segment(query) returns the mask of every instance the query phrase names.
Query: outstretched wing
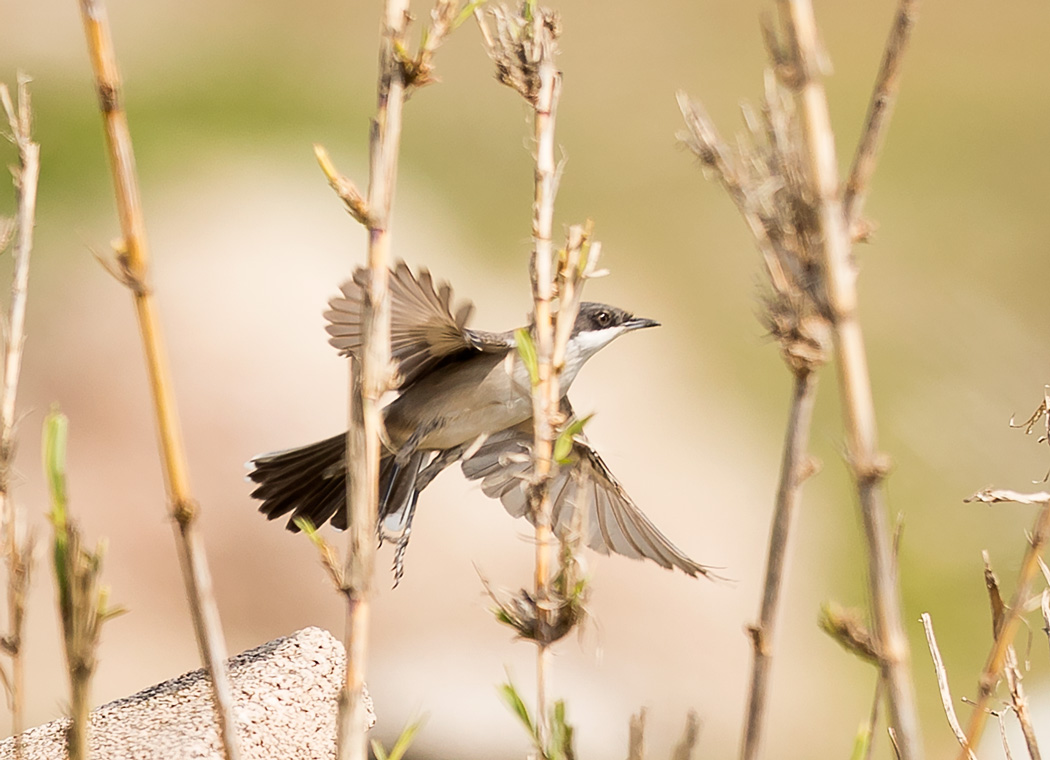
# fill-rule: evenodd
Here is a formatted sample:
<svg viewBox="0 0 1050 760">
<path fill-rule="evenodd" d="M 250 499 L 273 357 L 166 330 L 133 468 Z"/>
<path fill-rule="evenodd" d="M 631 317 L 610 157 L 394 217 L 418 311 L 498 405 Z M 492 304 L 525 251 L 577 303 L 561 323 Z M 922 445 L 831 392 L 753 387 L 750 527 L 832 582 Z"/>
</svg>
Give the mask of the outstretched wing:
<svg viewBox="0 0 1050 760">
<path fill-rule="evenodd" d="M 595 450 L 581 434 L 574 439 L 568 463 L 556 467 L 550 485 L 553 524 L 556 534 L 564 538 L 572 530 L 574 507 L 579 505 L 584 542 L 592 549 L 604 554 L 613 552 L 635 559 L 649 559 L 668 569 L 676 568 L 693 577 L 700 575 L 715 577 L 711 568 L 694 562 L 670 542 L 640 510 L 613 475 Z M 531 466 L 530 453 L 533 436 L 532 420 L 489 437 L 472 457 L 462 462 L 462 470 L 468 479 L 481 481 L 482 490 L 488 496 L 499 499 L 512 516 L 531 519 L 525 489 Z"/>
<path fill-rule="evenodd" d="M 480 335 L 466 328 L 474 307 L 471 302 L 464 302 L 453 311 L 451 286 L 442 282 L 436 289 L 428 269 L 420 269 L 415 276 L 404 261 L 399 261 L 390 273 L 389 285 L 391 301 L 391 351 L 401 381 L 398 387 L 405 387 L 446 358 L 459 352 L 482 350 Z M 341 286 L 342 296 L 331 299 L 330 308 L 324 315 L 329 322 L 325 329 L 331 335 L 329 342 L 344 355 L 360 356 L 363 339 L 363 304 L 370 276 L 368 268 L 358 268 L 352 278 Z"/>
</svg>

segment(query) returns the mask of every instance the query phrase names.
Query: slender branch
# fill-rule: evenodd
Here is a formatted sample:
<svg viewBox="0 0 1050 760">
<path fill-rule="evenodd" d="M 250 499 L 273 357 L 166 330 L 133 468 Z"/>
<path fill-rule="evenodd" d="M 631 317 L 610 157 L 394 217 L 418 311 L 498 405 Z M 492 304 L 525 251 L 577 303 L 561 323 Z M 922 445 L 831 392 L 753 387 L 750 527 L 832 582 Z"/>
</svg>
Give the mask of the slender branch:
<svg viewBox="0 0 1050 760">
<path fill-rule="evenodd" d="M 1001 711 L 997 711 L 992 713 L 997 719 L 1000 731 L 1000 735 L 1006 760 L 1013 760 L 1012 752 L 1011 752 L 1007 735 L 1004 717 L 1005 710 Z"/>
<path fill-rule="evenodd" d="M 977 698 L 966 733 L 969 745 L 974 747 L 979 743 L 987 717 L 987 705 L 1002 673 L 1008 650 L 1019 627 L 1024 606 L 1030 595 L 1032 583 L 1039 570 L 1039 557 L 1050 538 L 1050 493 L 1042 492 L 1031 494 L 1024 494 L 1006 490 L 986 490 L 977 493 L 966 500 L 988 503 L 1013 502 L 1024 504 L 1041 504 L 1042 508 L 1037 517 L 1021 566 L 1015 591 L 1006 609 L 979 680 Z"/>
<path fill-rule="evenodd" d="M 232 695 L 225 669 L 226 650 L 203 544 L 197 525 L 199 506 L 190 491 L 187 466 L 158 316 L 149 281 L 149 254 L 132 144 L 122 97 L 120 76 L 103 0 L 79 0 L 97 91 L 123 238 L 117 257 L 126 282 L 132 291 L 146 358 L 157 424 L 170 513 L 173 520 L 180 563 L 201 658 L 211 677 L 216 717 L 224 751 L 228 760 L 236 760 L 240 755 L 236 737 Z"/>
<path fill-rule="evenodd" d="M 817 377 L 814 372 L 806 371 L 796 375 L 792 401 L 783 451 L 779 483 L 770 534 L 764 589 L 758 624 L 750 628 L 753 651 L 753 661 L 741 757 L 750 760 L 758 756 L 766 702 L 767 684 L 772 661 L 772 644 L 774 639 L 784 562 L 787 554 L 787 540 L 792 518 L 801 500 L 801 487 L 813 466 L 806 451 L 808 445 L 810 424 L 816 397 Z"/>
<path fill-rule="evenodd" d="M 896 564 L 893 558 L 882 483 L 887 469 L 887 461 L 878 451 L 873 400 L 861 327 L 857 317 L 856 273 L 851 260 L 851 239 L 841 203 L 834 140 L 820 68 L 820 48 L 812 4 L 807 0 L 778 0 L 792 62 L 794 81 L 809 165 L 808 177 L 814 198 L 821 236 L 828 314 L 832 327 L 837 368 L 842 393 L 848 457 L 858 492 L 868 554 L 870 594 L 881 668 L 886 681 L 891 725 L 895 727 L 899 749 L 904 760 L 919 758 L 922 752 L 914 690 L 909 671 L 909 646 L 902 625 Z"/>
<path fill-rule="evenodd" d="M 557 167 L 554 154 L 555 112 L 560 84 L 560 75 L 553 63 L 553 39 L 542 48 L 538 68 L 539 84 L 534 115 L 534 130 L 536 145 L 536 166 L 532 229 L 533 245 L 530 268 L 534 305 L 535 330 L 538 366 L 538 382 L 533 390 L 533 412 L 535 436 L 533 451 L 533 490 L 530 500 L 535 517 L 535 566 L 534 589 L 539 611 L 539 637 L 537 641 L 537 725 L 541 741 L 545 746 L 549 731 L 546 702 L 546 678 L 550 621 L 545 609 L 550 605 L 551 556 L 553 536 L 551 522 L 551 506 L 548 487 L 552 464 L 552 447 L 560 394 L 558 374 L 553 371 L 554 335 L 551 307 L 553 293 L 552 260 L 552 229 Z M 537 15 L 534 24 L 542 23 Z"/>
<path fill-rule="evenodd" d="M 851 227 L 858 221 L 862 213 L 867 191 L 896 101 L 899 85 L 901 65 L 917 14 L 918 0 L 900 0 L 888 40 L 885 46 L 882 61 L 865 120 L 865 127 L 857 147 L 843 197 L 843 212 Z"/>
<path fill-rule="evenodd" d="M 1027 698 L 1022 683 L 1022 677 L 1015 649 L 1011 643 L 1007 646 L 1004 665 L 1004 669 L 1011 698 L 1011 704 L 1021 727 L 1032 760 L 1039 760 L 1040 754 L 1028 706 Z M 998 636 L 1005 613 L 1005 605 L 1003 601 L 998 580 L 990 564 L 990 556 L 988 551 L 981 551 L 984 564 L 984 575 L 992 612 L 993 637 Z M 1039 569 L 1043 569 L 1041 561 Z"/>
<path fill-rule="evenodd" d="M 1018 720 L 1031 760 L 1040 760 L 1041 756 L 1034 728 L 1026 694 L 1022 684 L 1022 675 L 1014 647 L 1012 645 L 1007 648 L 1004 664 L 1004 668 L 1011 700 L 1011 705 Z"/>
<path fill-rule="evenodd" d="M 867 726 L 865 728 L 868 738 L 866 749 L 864 755 L 863 760 L 869 760 L 872 756 L 874 745 L 875 728 L 878 721 L 880 704 L 882 702 L 885 685 L 883 680 L 880 676 L 876 681 L 872 701 L 871 709 L 869 713 Z"/>
<path fill-rule="evenodd" d="M 370 273 L 363 309 L 363 344 L 361 361 L 351 363 L 350 414 L 347 454 L 348 545 L 344 573 L 348 601 L 345 640 L 347 658 L 344 686 L 339 698 L 337 757 L 341 760 L 368 760 L 368 717 L 364 691 L 378 514 L 378 484 L 383 428 L 380 400 L 390 384 L 390 304 L 388 290 L 388 263 L 390 259 L 390 225 L 396 181 L 406 83 L 400 56 L 409 16 L 407 0 L 385 0 L 379 55 L 376 114 L 370 129 L 370 170 L 367 200 L 354 216 L 367 225 L 369 235 L 368 254 Z M 354 214 L 354 206 L 343 192 L 339 193 Z"/>
<path fill-rule="evenodd" d="M 12 168 L 16 197 L 15 235 L 13 249 L 14 269 L 9 307 L 0 404 L 0 515 L 3 521 L 5 562 L 8 570 L 7 604 L 10 630 L 5 639 L 5 649 L 12 657 L 10 684 L 12 711 L 12 734 L 19 735 L 24 727 L 24 620 L 32 560 L 33 536 L 25 534 L 24 518 L 10 493 L 12 464 L 14 448 L 16 398 L 25 338 L 25 319 L 30 257 L 32 248 L 39 169 L 39 146 L 31 137 L 32 113 L 28 86 L 30 79 L 19 73 L 17 104 L 13 103 L 6 85 L 0 85 L 0 96 L 19 158 L 19 165 Z"/>
<path fill-rule="evenodd" d="M 17 104 L 12 101 L 7 85 L 0 84 L 0 98 L 18 155 L 18 165 L 11 168 L 16 194 L 16 213 L 12 251 L 14 264 L 7 324 L 0 403 L 0 517 L 3 527 L 3 553 L 7 571 L 7 596 L 9 631 L 4 638 L 4 649 L 11 657 L 10 692 L 12 712 L 12 733 L 17 737 L 24 729 L 24 623 L 34 540 L 32 534 L 27 534 L 22 510 L 18 508 L 11 494 L 11 475 L 15 448 L 16 402 L 25 338 L 25 319 L 40 162 L 40 146 L 32 140 L 32 113 L 27 75 L 18 74 Z"/>
<path fill-rule="evenodd" d="M 977 760 L 975 755 L 963 732 L 955 711 L 949 687 L 946 670 L 937 644 L 932 625 L 932 619 L 928 613 L 922 613 L 921 618 L 935 670 L 943 708 L 950 727 L 958 740 L 969 760 Z"/>
</svg>

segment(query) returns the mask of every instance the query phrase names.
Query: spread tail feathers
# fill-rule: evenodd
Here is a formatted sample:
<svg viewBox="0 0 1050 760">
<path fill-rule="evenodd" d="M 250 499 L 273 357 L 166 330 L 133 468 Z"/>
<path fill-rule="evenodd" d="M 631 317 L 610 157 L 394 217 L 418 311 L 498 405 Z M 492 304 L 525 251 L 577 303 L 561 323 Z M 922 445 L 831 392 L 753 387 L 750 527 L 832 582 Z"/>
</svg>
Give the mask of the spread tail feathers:
<svg viewBox="0 0 1050 760">
<path fill-rule="evenodd" d="M 247 478 L 258 484 L 251 496 L 262 501 L 259 510 L 271 520 L 290 514 L 286 529 L 295 532 L 299 530 L 294 520 L 305 517 L 317 528 L 330 518 L 333 526 L 344 530 L 346 526 L 346 434 L 341 434 L 306 446 L 259 456 L 251 460 L 252 469 Z"/>
</svg>

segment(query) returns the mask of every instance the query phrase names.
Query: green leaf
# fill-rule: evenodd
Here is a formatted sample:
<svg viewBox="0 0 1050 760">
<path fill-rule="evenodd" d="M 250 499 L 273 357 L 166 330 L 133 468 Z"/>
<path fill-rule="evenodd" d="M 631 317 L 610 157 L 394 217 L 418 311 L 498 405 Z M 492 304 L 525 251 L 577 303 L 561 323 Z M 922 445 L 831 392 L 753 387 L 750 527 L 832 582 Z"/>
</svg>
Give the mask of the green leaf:
<svg viewBox="0 0 1050 760">
<path fill-rule="evenodd" d="M 862 760 L 868 755 L 868 748 L 871 739 L 871 735 L 869 728 L 866 724 L 861 724 L 856 735 L 851 755 L 851 760 Z"/>
<path fill-rule="evenodd" d="M 382 746 L 378 740 L 373 739 L 370 743 L 374 754 L 377 760 L 389 760 Z"/>
<path fill-rule="evenodd" d="M 515 688 L 512 683 L 509 682 L 500 686 L 500 693 L 503 699 L 510 709 L 516 715 L 525 727 L 534 742 L 538 742 L 538 735 L 533 721 L 530 715 L 527 707 Z"/>
<path fill-rule="evenodd" d="M 539 382 L 539 378 L 538 357 L 534 343 L 530 334 L 526 328 L 519 328 L 514 332 L 518 354 L 529 374 L 532 387 L 536 387 Z"/>
<path fill-rule="evenodd" d="M 553 457 L 556 462 L 563 465 L 570 463 L 570 456 L 572 452 L 574 437 L 582 432 L 586 424 L 594 417 L 593 413 L 581 418 L 577 418 L 571 421 L 559 435 L 555 442 L 553 452 Z"/>
<path fill-rule="evenodd" d="M 43 465 L 51 496 L 51 510 L 49 515 L 54 531 L 53 558 L 60 608 L 64 610 L 71 608 L 72 596 L 67 568 L 69 564 L 70 539 L 68 525 L 65 467 L 66 443 L 68 431 L 68 418 L 61 414 L 56 405 L 45 419 L 43 434 Z"/>
<path fill-rule="evenodd" d="M 546 755 L 551 760 L 573 760 L 575 755 L 573 747 L 573 729 L 566 721 L 565 704 L 563 700 L 557 700 L 553 706 L 551 713 L 551 728 L 550 747 Z"/>
<path fill-rule="evenodd" d="M 306 517 L 301 516 L 294 518 L 294 523 L 314 544 L 319 546 L 323 543 L 323 539 L 318 532 L 316 527 L 310 519 Z"/>
<path fill-rule="evenodd" d="M 421 718 L 405 726 L 395 743 L 388 756 L 380 758 L 377 752 L 377 760 L 401 760 L 414 740 L 416 735 L 425 722 L 425 718 Z"/>
<path fill-rule="evenodd" d="M 52 520 L 57 521 L 56 526 L 65 528 L 67 502 L 65 470 L 66 466 L 66 446 L 68 435 L 68 418 L 59 412 L 56 404 L 45 419 L 44 426 L 43 453 L 45 475 L 49 486 L 52 505 Z"/>
<path fill-rule="evenodd" d="M 456 29 L 469 19 L 473 15 L 475 10 L 486 3 L 488 0 L 471 0 L 459 14 L 452 24 L 452 30 Z"/>
</svg>

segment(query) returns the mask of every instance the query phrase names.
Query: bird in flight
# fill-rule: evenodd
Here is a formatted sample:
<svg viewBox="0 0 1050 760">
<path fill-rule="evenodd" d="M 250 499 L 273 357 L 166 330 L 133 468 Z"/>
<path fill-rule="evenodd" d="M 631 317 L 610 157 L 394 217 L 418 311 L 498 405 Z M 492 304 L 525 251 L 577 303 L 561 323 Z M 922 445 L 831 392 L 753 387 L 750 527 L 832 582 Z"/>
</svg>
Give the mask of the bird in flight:
<svg viewBox="0 0 1050 760">
<path fill-rule="evenodd" d="M 397 371 L 393 388 L 399 395 L 383 409 L 385 432 L 379 477 L 379 539 L 396 541 L 395 584 L 399 581 L 418 496 L 440 471 L 459 460 L 465 477 L 480 481 L 483 493 L 500 500 L 511 516 L 531 518 L 526 489 L 532 466 L 529 455 L 533 440 L 531 385 L 528 371 L 518 355 L 514 331 L 486 332 L 467 327 L 474 307 L 469 301 L 454 308 L 451 287 L 445 282 L 436 287 L 427 269 L 415 273 L 401 260 L 390 273 L 391 325 L 391 357 Z M 599 553 L 648 559 L 667 569 L 676 568 L 690 576 L 711 575 L 711 569 L 692 560 L 672 544 L 638 508 L 582 433 L 574 435 L 568 458 L 554 468 L 549 487 L 554 532 L 561 538 L 582 525 L 582 542 Z M 290 514 L 287 529 L 297 531 L 296 519 L 305 518 L 317 527 L 329 520 L 338 529 L 346 529 L 346 433 L 310 445 L 255 457 L 248 478 L 257 485 L 251 495 L 262 502 L 259 509 L 270 520 Z M 659 325 L 607 304 L 583 302 L 569 338 L 560 382 L 561 407 L 568 423 L 575 419 L 566 394 L 582 365 L 599 350 L 624 333 Z M 362 267 L 341 288 L 342 296 L 333 298 L 325 315 L 331 344 L 343 354 L 359 360 L 362 351 L 364 299 L 371 273 Z M 572 519 L 577 507 L 583 519 Z"/>
</svg>

